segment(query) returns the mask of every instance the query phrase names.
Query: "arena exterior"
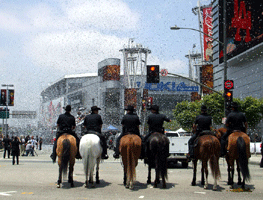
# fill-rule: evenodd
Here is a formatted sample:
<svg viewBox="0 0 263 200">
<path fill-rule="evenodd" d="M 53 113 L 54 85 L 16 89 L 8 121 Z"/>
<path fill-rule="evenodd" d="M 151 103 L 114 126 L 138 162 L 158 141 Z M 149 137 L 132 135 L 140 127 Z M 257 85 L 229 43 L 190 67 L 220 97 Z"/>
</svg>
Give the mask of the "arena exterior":
<svg viewBox="0 0 263 200">
<path fill-rule="evenodd" d="M 127 96 L 127 88 L 124 87 L 124 76 L 120 74 L 120 59 L 114 58 L 109 58 L 98 63 L 98 73 L 91 73 L 72 75 L 67 75 L 54 83 L 41 92 L 42 101 L 41 104 L 40 119 L 42 127 L 48 127 L 51 129 L 56 126 L 56 122 L 58 115 L 64 112 L 63 107 L 69 104 L 72 106 L 72 114 L 77 117 L 77 112 L 81 111 L 83 115 L 88 114 L 92 105 L 96 105 L 101 108 L 100 114 L 104 123 L 102 128 L 105 129 L 110 125 L 111 125 L 121 130 L 120 122 L 123 115 L 125 106 L 130 102 L 136 106 L 136 112 L 140 112 L 143 102 L 146 103 L 144 98 L 142 101 L 142 96 L 140 91 L 147 91 L 147 99 L 151 99 L 153 104 L 157 104 L 160 108 L 160 112 L 165 114 L 172 118 L 172 109 L 174 109 L 177 103 L 186 100 L 191 100 L 191 93 L 195 92 L 195 93 L 199 92 L 199 87 L 186 79 L 170 76 L 160 76 L 160 82 L 156 84 L 146 83 L 146 76 L 136 75 L 135 77 L 137 88 L 129 88 L 135 92 L 134 100 Z M 146 116 L 150 113 L 145 108 L 141 113 Z"/>
</svg>

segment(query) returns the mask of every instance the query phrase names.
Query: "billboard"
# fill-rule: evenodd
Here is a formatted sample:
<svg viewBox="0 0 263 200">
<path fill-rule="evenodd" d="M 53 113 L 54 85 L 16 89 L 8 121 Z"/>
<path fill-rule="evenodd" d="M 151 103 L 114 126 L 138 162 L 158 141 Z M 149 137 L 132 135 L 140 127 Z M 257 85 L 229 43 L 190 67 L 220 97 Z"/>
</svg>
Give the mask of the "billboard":
<svg viewBox="0 0 263 200">
<path fill-rule="evenodd" d="M 98 75 L 103 77 L 103 81 L 115 80 L 118 81 L 120 80 L 120 65 L 108 65 L 103 67 L 98 70 Z"/>
<path fill-rule="evenodd" d="M 213 88 L 213 65 L 203 65 L 201 69 L 201 83 L 211 88 Z M 203 94 L 209 94 L 213 93 L 213 91 L 208 89 L 209 88 L 203 87 L 202 88 Z"/>
<path fill-rule="evenodd" d="M 203 53 L 205 61 L 209 61 L 211 62 L 213 61 L 213 57 L 212 42 L 213 42 L 212 35 L 213 34 L 212 29 L 213 28 L 212 23 L 212 7 L 208 7 L 203 9 L 203 32 L 205 33 L 204 36 L 203 43 L 204 41 L 204 51 Z M 205 35 L 206 34 L 208 35 Z M 209 37 L 210 36 L 212 37 Z"/>
<path fill-rule="evenodd" d="M 129 105 L 135 106 L 133 107 L 136 108 L 137 104 L 137 89 L 133 88 L 127 88 L 126 90 L 125 88 L 124 97 L 124 104 L 125 108 Z"/>
<path fill-rule="evenodd" d="M 227 28 L 226 33 L 227 37 L 226 41 L 227 49 L 227 59 L 229 59 L 240 54 L 241 53 L 263 42 L 263 17 L 262 13 L 263 7 L 263 1 L 253 0 L 226 0 L 226 24 Z M 223 41 L 223 1 L 219 1 L 219 39 L 222 43 Z M 219 50 L 220 51 L 219 58 L 219 62 L 222 63 L 223 61 L 223 47 L 221 44 Z"/>
</svg>

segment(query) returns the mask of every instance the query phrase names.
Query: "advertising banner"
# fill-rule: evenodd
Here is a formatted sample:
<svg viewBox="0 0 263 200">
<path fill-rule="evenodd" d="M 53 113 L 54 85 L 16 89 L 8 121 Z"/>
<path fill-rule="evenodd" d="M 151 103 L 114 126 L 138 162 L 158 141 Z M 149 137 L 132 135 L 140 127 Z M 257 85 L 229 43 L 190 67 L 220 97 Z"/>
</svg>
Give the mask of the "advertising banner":
<svg viewBox="0 0 263 200">
<path fill-rule="evenodd" d="M 107 65 L 109 66 L 105 66 L 103 69 L 103 81 L 115 80 L 118 81 L 120 80 L 120 66 L 118 65 Z"/>
<path fill-rule="evenodd" d="M 212 29 L 212 7 L 208 7 L 203 9 L 203 27 L 204 37 L 203 42 L 204 40 L 204 57 L 205 61 L 209 61 L 212 62 L 213 58 L 212 41 L 213 43 L 212 34 L 213 34 Z M 208 35 L 205 35 L 206 34 Z M 212 37 L 209 37 L 210 36 Z"/>
<path fill-rule="evenodd" d="M 201 69 L 201 83 L 211 88 L 213 88 L 213 65 L 203 65 Z M 206 95 L 204 94 L 209 94 L 213 93 L 213 91 L 208 89 L 209 88 L 202 87 L 203 94 Z"/>
<path fill-rule="evenodd" d="M 263 5 L 263 1 L 253 0 L 226 0 L 226 23 L 227 31 L 226 29 L 227 39 L 226 43 L 227 47 L 227 60 L 263 42 L 263 17 L 262 13 Z M 223 1 L 219 1 L 219 41 L 223 42 L 223 10 Z M 220 46 L 219 62 L 222 63 L 224 55 L 223 54 L 223 45 Z"/>
<path fill-rule="evenodd" d="M 136 108 L 137 104 L 137 89 L 133 88 L 127 88 L 126 90 L 125 88 L 124 99 L 124 104 L 125 108 L 129 105 L 135 106 L 133 107 Z"/>
</svg>

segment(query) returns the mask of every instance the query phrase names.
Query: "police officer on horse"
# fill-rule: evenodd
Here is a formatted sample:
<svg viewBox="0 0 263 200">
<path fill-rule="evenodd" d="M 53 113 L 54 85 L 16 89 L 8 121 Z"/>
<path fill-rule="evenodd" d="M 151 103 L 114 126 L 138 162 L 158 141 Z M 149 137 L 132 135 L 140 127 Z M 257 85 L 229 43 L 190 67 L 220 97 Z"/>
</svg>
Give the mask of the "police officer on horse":
<svg viewBox="0 0 263 200">
<path fill-rule="evenodd" d="M 205 131 L 209 131 L 211 130 L 212 122 L 212 118 L 211 116 L 207 114 L 207 107 L 204 105 L 202 105 L 201 108 L 201 114 L 197 116 L 193 125 L 193 136 L 189 139 L 188 144 L 189 150 L 189 154 L 190 158 L 194 159 L 194 142 L 200 134 L 201 133 Z"/>
<path fill-rule="evenodd" d="M 226 123 L 227 132 L 221 137 L 221 156 L 224 156 L 226 153 L 226 142 L 228 137 L 233 131 L 238 130 L 236 131 L 241 131 L 245 133 L 247 132 L 247 120 L 244 113 L 243 113 L 238 110 L 238 106 L 237 102 L 232 102 L 231 106 L 232 110 L 232 112 L 227 116 Z"/>
<path fill-rule="evenodd" d="M 102 134 L 101 133 L 102 124 L 103 124 L 101 116 L 98 114 L 99 110 L 101 110 L 100 108 L 96 106 L 92 106 L 91 109 L 91 114 L 87 115 L 84 120 L 84 122 L 83 124 L 86 130 L 87 130 L 87 134 L 93 134 L 97 135 L 100 139 L 101 145 L 103 149 L 103 151 L 101 157 L 103 159 L 108 159 L 107 150 L 107 146 L 105 136 Z"/>
<path fill-rule="evenodd" d="M 59 117 L 57 121 L 57 125 L 58 129 L 56 136 L 56 140 L 54 141 L 53 152 L 50 157 L 54 161 L 52 162 L 56 162 L 56 155 L 57 141 L 60 136 L 65 133 L 67 133 L 75 137 L 76 139 L 77 149 L 78 149 L 76 157 L 78 159 L 82 158 L 81 157 L 79 153 L 79 144 L 80 140 L 76 134 L 73 130 L 75 129 L 76 125 L 74 116 L 70 114 L 71 110 L 71 105 L 67 105 L 65 109 L 66 112 L 63 114 L 59 115 Z"/>
<path fill-rule="evenodd" d="M 146 157 L 147 155 L 148 138 L 152 135 L 150 134 L 157 132 L 163 134 L 164 134 L 164 130 L 163 125 L 164 121 L 169 122 L 171 122 L 171 119 L 170 119 L 166 116 L 164 114 L 160 114 L 159 111 L 159 106 L 155 105 L 152 105 L 148 110 L 152 111 L 151 112 L 151 113 L 148 117 L 148 118 L 147 122 L 149 126 L 149 130 L 148 134 L 144 137 L 143 144 L 144 142 Z M 167 147 L 169 148 L 169 146 Z M 168 150 L 169 153 L 169 149 Z M 169 156 L 168 154 L 167 156 Z"/>
<path fill-rule="evenodd" d="M 113 155 L 114 158 L 119 158 L 119 150 L 120 140 L 123 136 L 129 134 L 127 133 L 131 133 L 139 136 L 140 138 L 139 125 L 141 124 L 138 115 L 133 111 L 135 111 L 134 106 L 130 105 L 128 105 L 125 109 L 127 112 L 126 116 L 125 114 L 121 122 L 123 128 L 122 132 L 118 138 L 117 139 L 116 143 L 115 152 Z"/>
</svg>

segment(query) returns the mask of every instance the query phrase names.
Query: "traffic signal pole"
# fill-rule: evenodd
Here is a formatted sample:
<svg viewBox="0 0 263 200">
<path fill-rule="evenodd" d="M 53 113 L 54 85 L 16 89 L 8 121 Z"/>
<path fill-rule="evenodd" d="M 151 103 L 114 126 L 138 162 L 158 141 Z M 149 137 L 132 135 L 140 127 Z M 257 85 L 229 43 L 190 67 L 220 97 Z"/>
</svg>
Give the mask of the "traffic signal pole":
<svg viewBox="0 0 263 200">
<path fill-rule="evenodd" d="M 193 80 L 187 77 L 182 76 L 177 74 L 169 73 L 167 74 L 172 75 L 174 76 L 183 78 L 195 83 L 196 84 L 197 84 L 210 90 L 223 96 L 224 94 L 215 90 L 212 88 L 208 87 L 208 86 Z"/>
</svg>

